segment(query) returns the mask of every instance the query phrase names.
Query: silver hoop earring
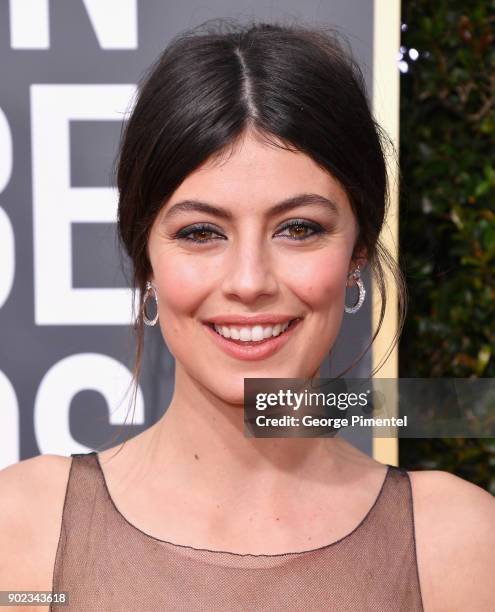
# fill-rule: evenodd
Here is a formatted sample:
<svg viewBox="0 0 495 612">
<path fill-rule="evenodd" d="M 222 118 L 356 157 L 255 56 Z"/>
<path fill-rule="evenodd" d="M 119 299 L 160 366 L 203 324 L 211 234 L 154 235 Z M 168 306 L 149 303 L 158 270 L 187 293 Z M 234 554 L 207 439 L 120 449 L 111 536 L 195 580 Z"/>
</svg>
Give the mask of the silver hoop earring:
<svg viewBox="0 0 495 612">
<path fill-rule="evenodd" d="M 354 278 L 359 289 L 359 295 L 358 300 L 354 306 L 349 307 L 344 305 L 345 312 L 352 314 L 358 311 L 361 307 L 364 301 L 366 293 L 363 282 L 361 279 L 361 273 L 358 265 L 353 272 L 349 273 L 348 278 Z"/>
<path fill-rule="evenodd" d="M 156 291 L 151 282 L 149 280 L 146 285 L 146 291 L 145 296 L 143 301 L 142 312 L 143 319 L 145 324 L 149 326 L 153 326 L 157 323 L 158 319 L 158 303 Z M 156 307 L 156 314 L 154 318 L 150 320 L 147 316 L 146 311 L 146 303 L 151 294 L 154 299 Z"/>
</svg>

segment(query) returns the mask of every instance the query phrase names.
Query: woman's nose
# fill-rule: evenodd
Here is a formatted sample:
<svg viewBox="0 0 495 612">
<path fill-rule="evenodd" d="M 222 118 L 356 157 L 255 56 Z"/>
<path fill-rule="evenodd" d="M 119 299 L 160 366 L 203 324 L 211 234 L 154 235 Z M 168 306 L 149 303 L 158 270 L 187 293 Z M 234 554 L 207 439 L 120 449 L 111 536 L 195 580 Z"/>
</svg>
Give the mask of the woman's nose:
<svg viewBox="0 0 495 612">
<path fill-rule="evenodd" d="M 273 267 L 273 258 L 270 253 L 268 246 L 255 236 L 251 239 L 247 238 L 230 250 L 225 266 L 222 288 L 226 296 L 235 297 L 247 303 L 251 303 L 263 295 L 273 295 L 277 289 L 276 273 Z"/>
</svg>

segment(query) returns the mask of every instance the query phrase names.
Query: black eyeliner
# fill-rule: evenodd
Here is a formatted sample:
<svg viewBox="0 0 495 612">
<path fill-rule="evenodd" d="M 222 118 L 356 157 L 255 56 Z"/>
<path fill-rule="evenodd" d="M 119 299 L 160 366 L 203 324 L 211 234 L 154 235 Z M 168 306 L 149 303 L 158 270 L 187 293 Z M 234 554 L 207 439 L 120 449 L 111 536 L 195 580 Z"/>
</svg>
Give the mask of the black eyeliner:
<svg viewBox="0 0 495 612">
<path fill-rule="evenodd" d="M 197 232 L 213 233 L 223 238 L 227 238 L 220 233 L 215 225 L 204 222 L 191 225 L 181 229 L 171 235 L 172 239 L 177 239 L 202 244 L 207 244 L 215 239 L 210 238 L 201 240 L 189 236 Z M 298 238 L 292 238 L 292 241 L 302 242 L 309 239 L 314 236 L 329 233 L 326 229 L 318 223 L 304 219 L 292 219 L 280 227 L 277 233 L 284 230 L 294 227 L 301 227 L 309 229 L 313 232 L 306 236 Z"/>
</svg>

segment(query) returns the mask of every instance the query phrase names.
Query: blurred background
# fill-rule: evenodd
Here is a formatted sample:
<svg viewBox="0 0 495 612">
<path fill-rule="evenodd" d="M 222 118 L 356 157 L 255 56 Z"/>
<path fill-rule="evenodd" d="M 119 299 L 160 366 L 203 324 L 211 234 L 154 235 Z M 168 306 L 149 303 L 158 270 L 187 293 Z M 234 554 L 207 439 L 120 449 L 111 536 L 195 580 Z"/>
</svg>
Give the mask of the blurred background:
<svg viewBox="0 0 495 612">
<path fill-rule="evenodd" d="M 399 347 L 399 376 L 404 377 L 495 377 L 495 2 L 483 0 L 438 2 L 423 0 L 405 0 L 402 4 L 401 46 L 398 57 L 401 74 L 400 117 L 400 161 L 401 175 L 399 236 L 402 268 L 406 276 L 410 299 L 408 316 Z M 400 465 L 409 469 L 439 469 L 454 473 L 483 487 L 495 495 L 495 438 L 454 438 L 416 439 L 400 439 L 399 449 Z"/>
</svg>

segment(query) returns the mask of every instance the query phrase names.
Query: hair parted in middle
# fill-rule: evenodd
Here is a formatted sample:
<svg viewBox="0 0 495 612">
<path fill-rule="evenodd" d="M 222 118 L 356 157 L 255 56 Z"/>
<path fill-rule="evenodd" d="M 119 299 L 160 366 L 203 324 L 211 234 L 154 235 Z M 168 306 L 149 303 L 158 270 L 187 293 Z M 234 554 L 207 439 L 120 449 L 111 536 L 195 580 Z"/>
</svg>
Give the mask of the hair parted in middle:
<svg viewBox="0 0 495 612">
<path fill-rule="evenodd" d="M 135 326 L 137 336 L 136 359 L 133 376 L 137 386 L 143 347 L 142 299 L 152 271 L 147 252 L 148 235 L 156 215 L 185 178 L 207 160 L 223 156 L 234 149 L 248 131 L 269 145 L 304 153 L 339 181 L 348 197 L 359 228 L 355 251 L 363 249 L 381 296 L 379 325 L 366 349 L 341 375 L 353 367 L 369 348 L 377 335 L 384 317 L 386 302 L 385 267 L 389 270 L 398 290 L 399 308 L 399 325 L 389 350 L 393 348 L 402 330 L 406 309 L 406 287 L 400 268 L 379 239 L 389 200 L 384 146 L 392 144 L 371 113 L 363 75 L 346 39 L 337 29 L 329 26 L 254 22 L 243 24 L 215 18 L 175 36 L 140 82 L 134 108 L 123 130 L 116 168 L 118 193 L 118 237 L 125 253 L 130 259 L 133 271 L 132 288 L 140 292 L 141 300 Z"/>
</svg>

